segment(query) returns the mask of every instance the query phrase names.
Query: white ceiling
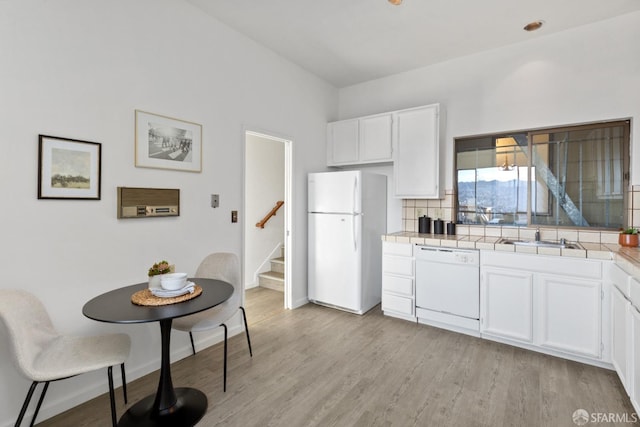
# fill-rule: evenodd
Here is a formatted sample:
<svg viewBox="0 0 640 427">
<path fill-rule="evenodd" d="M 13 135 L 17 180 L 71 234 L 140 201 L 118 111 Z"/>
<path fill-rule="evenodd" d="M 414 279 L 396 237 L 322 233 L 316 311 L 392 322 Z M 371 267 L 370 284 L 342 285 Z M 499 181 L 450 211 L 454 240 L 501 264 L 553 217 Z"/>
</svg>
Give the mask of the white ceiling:
<svg viewBox="0 0 640 427">
<path fill-rule="evenodd" d="M 342 87 L 386 76 L 486 50 L 523 41 L 640 10 L 640 0 L 404 0 L 401 6 L 393 6 L 386 0 L 187 0 L 208 14 L 338 87 Z M 522 29 L 529 22 L 542 19 L 546 23 L 538 32 L 528 33 Z"/>
</svg>

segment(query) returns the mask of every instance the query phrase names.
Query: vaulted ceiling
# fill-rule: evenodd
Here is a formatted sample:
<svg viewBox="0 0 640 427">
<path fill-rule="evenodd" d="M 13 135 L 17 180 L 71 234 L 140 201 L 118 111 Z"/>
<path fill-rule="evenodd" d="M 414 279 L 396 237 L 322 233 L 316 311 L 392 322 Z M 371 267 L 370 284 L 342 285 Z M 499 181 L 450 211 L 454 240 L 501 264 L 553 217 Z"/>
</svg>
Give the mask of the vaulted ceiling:
<svg viewBox="0 0 640 427">
<path fill-rule="evenodd" d="M 386 0 L 186 0 L 216 19 L 233 28 L 336 86 L 342 87 L 386 76 L 486 50 L 517 43 L 640 10 L 640 0 L 404 0 L 400 6 L 394 6 Z M 522 27 L 534 20 L 544 20 L 544 26 L 536 32 L 525 32 Z"/>
</svg>

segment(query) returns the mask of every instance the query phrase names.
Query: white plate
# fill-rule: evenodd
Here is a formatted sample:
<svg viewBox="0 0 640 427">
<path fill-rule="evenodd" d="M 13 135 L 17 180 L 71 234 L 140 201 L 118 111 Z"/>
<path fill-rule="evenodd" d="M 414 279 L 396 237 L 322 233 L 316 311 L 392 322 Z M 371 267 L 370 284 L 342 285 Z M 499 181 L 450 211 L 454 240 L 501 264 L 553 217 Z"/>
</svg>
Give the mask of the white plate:
<svg viewBox="0 0 640 427">
<path fill-rule="evenodd" d="M 152 294 L 158 297 L 167 298 L 180 296 L 189 293 L 193 293 L 195 290 L 195 284 L 192 282 L 187 282 L 186 286 L 180 289 L 176 290 L 172 290 L 158 289 L 154 288 L 150 289 Z"/>
</svg>

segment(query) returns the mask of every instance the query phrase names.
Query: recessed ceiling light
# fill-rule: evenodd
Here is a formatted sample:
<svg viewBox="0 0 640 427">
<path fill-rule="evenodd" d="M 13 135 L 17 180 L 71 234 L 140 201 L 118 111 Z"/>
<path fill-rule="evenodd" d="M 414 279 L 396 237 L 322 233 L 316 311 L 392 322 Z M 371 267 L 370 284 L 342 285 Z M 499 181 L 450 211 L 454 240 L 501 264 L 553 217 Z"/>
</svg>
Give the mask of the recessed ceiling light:
<svg viewBox="0 0 640 427">
<path fill-rule="evenodd" d="M 390 3 L 394 5 L 400 5 L 402 2 L 402 0 L 388 0 L 389 2 Z"/>
<path fill-rule="evenodd" d="M 537 30 L 543 26 L 544 22 L 545 21 L 539 20 L 531 22 L 524 26 L 524 30 L 529 32 Z"/>
</svg>

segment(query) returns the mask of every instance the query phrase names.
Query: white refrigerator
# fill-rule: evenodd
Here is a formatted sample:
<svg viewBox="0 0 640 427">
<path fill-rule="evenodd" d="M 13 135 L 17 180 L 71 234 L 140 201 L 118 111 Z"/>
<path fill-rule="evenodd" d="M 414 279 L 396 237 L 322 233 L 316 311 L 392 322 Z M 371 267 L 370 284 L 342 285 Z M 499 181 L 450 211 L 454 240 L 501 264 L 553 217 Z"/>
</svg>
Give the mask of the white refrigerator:
<svg viewBox="0 0 640 427">
<path fill-rule="evenodd" d="M 341 171 L 336 172 L 312 173 L 308 175 L 308 288 L 309 300 L 315 303 L 359 314 L 363 314 L 381 302 L 381 237 L 386 231 L 386 216 L 387 180 L 386 176 L 358 171 Z"/>
</svg>

